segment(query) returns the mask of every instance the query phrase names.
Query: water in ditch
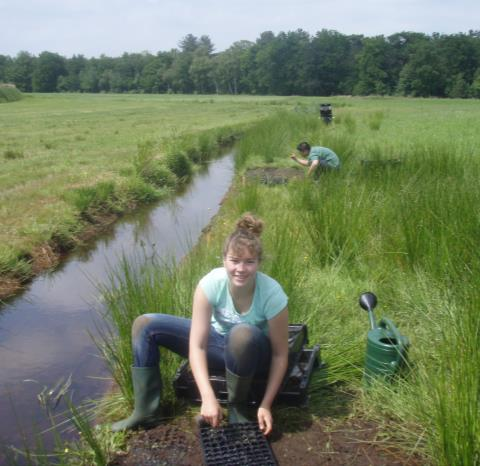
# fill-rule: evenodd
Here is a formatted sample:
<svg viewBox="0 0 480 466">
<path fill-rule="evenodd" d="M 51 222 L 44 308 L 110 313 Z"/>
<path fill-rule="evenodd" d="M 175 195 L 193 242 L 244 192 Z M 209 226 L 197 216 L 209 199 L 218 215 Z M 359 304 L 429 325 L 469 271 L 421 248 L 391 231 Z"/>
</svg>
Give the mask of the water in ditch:
<svg viewBox="0 0 480 466">
<path fill-rule="evenodd" d="M 13 445 L 21 449 L 25 440 L 30 443 L 35 433 L 50 426 L 45 413 L 38 400 L 38 394 L 71 375 L 70 393 L 75 403 L 91 398 L 98 398 L 109 385 L 107 370 L 89 334 L 95 334 L 95 322 L 101 310 L 98 285 L 107 281 L 107 275 L 121 260 L 122 255 L 136 257 L 154 254 L 160 258 L 181 258 L 199 238 L 202 230 L 217 212 L 233 178 L 234 167 L 233 154 L 229 153 L 209 163 L 203 171 L 196 175 L 185 191 L 171 200 L 152 207 L 142 209 L 116 223 L 109 233 L 100 237 L 87 248 L 75 252 L 53 272 L 37 277 L 24 293 L 0 307 L 0 447 Z"/>
</svg>

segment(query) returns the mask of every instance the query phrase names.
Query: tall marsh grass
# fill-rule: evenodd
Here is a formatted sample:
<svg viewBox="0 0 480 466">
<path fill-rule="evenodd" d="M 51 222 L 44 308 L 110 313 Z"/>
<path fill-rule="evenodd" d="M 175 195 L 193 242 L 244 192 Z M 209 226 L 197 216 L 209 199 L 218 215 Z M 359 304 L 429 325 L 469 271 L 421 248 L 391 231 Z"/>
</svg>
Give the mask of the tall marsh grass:
<svg viewBox="0 0 480 466">
<path fill-rule="evenodd" d="M 69 382 L 50 388 L 45 386 L 42 392 L 38 394 L 38 398 L 50 422 L 50 427 L 42 431 L 33 425 L 33 435 L 27 436 L 19 421 L 17 427 L 22 435 L 23 445 L 15 446 L 2 445 L 0 451 L 7 466 L 47 466 L 51 465 L 64 466 L 105 466 L 110 463 L 113 457 L 125 443 L 125 433 L 118 433 L 112 434 L 108 424 L 94 426 L 95 417 L 98 413 L 98 404 L 91 402 L 85 402 L 78 405 L 72 401 L 73 391 L 70 391 Z M 50 405 L 51 400 L 60 394 L 64 401 L 58 405 L 59 398 L 55 400 L 54 406 Z M 57 404 L 61 411 L 57 412 Z"/>
<path fill-rule="evenodd" d="M 382 111 L 374 111 L 368 118 L 368 127 L 373 131 L 377 131 L 380 129 L 382 122 L 384 118 L 384 112 Z"/>
<path fill-rule="evenodd" d="M 189 268 L 178 268 L 171 262 L 160 261 L 154 258 L 144 263 L 139 256 L 136 263 L 123 259 L 120 266 L 111 272 L 108 285 L 101 289 L 108 311 L 105 316 L 105 325 L 98 329 L 99 336 L 96 340 L 97 346 L 105 359 L 114 380 L 120 388 L 121 400 L 113 398 L 109 407 L 110 414 L 128 411 L 133 405 L 133 396 L 131 374 L 131 366 L 133 360 L 131 334 L 132 324 L 137 317 L 146 313 L 163 313 L 184 316 L 190 316 L 193 292 L 200 275 L 199 269 L 205 258 L 199 263 L 195 263 Z M 179 358 L 166 351 L 161 357 L 161 371 L 166 380 L 171 380 L 178 366 Z M 164 405 L 173 404 L 173 394 L 170 383 L 165 382 Z"/>
<path fill-rule="evenodd" d="M 27 278 L 31 271 L 31 262 L 29 257 L 24 252 L 18 251 L 13 251 L 5 245 L 0 245 L 0 274 L 6 275 L 11 274 L 17 277 L 23 277 Z"/>
<path fill-rule="evenodd" d="M 274 117 L 263 120 L 256 125 L 254 131 L 250 131 L 248 137 L 242 138 L 238 145 L 236 161 L 237 168 L 243 168 L 248 160 L 252 161 L 254 158 L 257 165 L 267 165 L 277 161 L 281 157 L 286 157 L 294 142 L 292 138 L 296 133 L 295 128 L 302 128 L 304 133 L 301 138 L 303 140 L 309 140 L 321 127 L 318 123 L 317 118 L 307 114 L 299 114 L 283 112 L 278 112 Z M 298 144 L 299 140 L 293 146 L 294 148 Z"/>
<path fill-rule="evenodd" d="M 324 357 L 329 363 L 327 383 L 342 381 L 355 387 L 360 377 L 367 322 L 355 302 L 362 290 L 371 289 L 377 293 L 385 307 L 380 307 L 378 312 L 386 312 L 412 340 L 410 376 L 396 387 L 379 386 L 375 395 L 365 394 L 364 413 L 381 408 L 387 399 L 392 406 L 387 410 L 411 447 L 442 465 L 462 464 L 477 465 L 480 451 L 478 341 L 480 326 L 477 310 L 480 257 L 477 251 L 480 228 L 479 191 L 477 181 L 480 174 L 480 160 L 461 153 L 454 144 L 438 144 L 433 135 L 421 145 L 406 147 L 389 146 L 384 156 L 379 145 L 376 160 L 389 159 L 392 153 L 402 154 L 400 163 L 362 165 L 356 150 L 361 154 L 372 142 L 361 138 L 345 140 L 348 163 L 338 172 L 321 176 L 318 184 L 309 180 L 288 184 L 281 203 L 268 204 L 268 217 L 282 223 L 284 217 L 295 231 L 301 231 L 302 241 L 298 244 L 298 234 L 292 231 L 290 243 L 282 244 L 281 251 L 289 256 L 292 250 L 308 258 L 308 266 L 297 280 L 298 292 L 309 305 L 311 318 L 306 317 L 314 339 L 324 343 Z M 259 207 L 265 204 L 265 199 L 277 196 L 271 188 L 264 196 L 258 193 Z M 330 134 L 317 130 L 317 138 L 327 142 Z M 290 139 L 295 140 L 296 119 L 292 118 Z M 298 134 L 296 140 L 312 129 L 308 127 Z M 350 299 L 344 301 L 346 284 Z M 252 162 L 258 159 L 251 151 Z M 415 441 L 420 432 L 421 440 Z"/>
<path fill-rule="evenodd" d="M 328 366 L 321 379 L 312 381 L 312 412 L 322 415 L 322 395 L 332 399 L 325 390 L 329 385 L 334 394 L 339 383 L 355 391 L 361 390 L 361 378 L 368 321 L 357 303 L 358 295 L 367 288 L 377 293 L 380 303 L 377 313 L 390 317 L 412 342 L 409 375 L 391 386 L 379 385 L 376 390 L 357 398 L 355 410 L 397 430 L 396 442 L 405 448 L 406 455 L 421 454 L 425 459 L 439 465 L 477 464 L 480 450 L 478 341 L 480 326 L 477 312 L 480 257 L 477 251 L 480 222 L 478 178 L 480 174 L 480 161 L 453 144 L 439 144 L 435 133 L 418 144 L 404 145 L 392 139 L 388 145 L 357 132 L 350 134 L 342 130 L 342 125 L 327 127 L 319 125 L 312 116 L 304 127 L 303 117 L 281 115 L 266 121 L 261 129 L 247 133 L 240 146 L 241 168 L 273 164 L 284 166 L 289 147 L 299 140 L 308 139 L 332 146 L 331 141 L 339 141 L 336 150 L 344 164 L 339 172 L 325 175 L 316 183 L 309 180 L 292 182 L 283 187 L 247 186 L 222 210 L 227 219 L 247 208 L 266 218 L 275 239 L 271 241 L 267 233 L 265 239 L 274 253 L 264 267 L 283 283 L 290 294 L 291 317 L 308 323 L 311 341 L 322 342 L 322 354 Z M 266 148 L 277 147 L 268 158 L 258 153 L 261 146 Z M 275 236 L 272 231 L 280 231 L 284 224 L 289 234 Z M 280 132 L 284 137 L 272 143 L 265 138 L 277 138 Z M 362 164 L 364 157 L 379 163 Z M 382 115 L 382 127 L 388 117 Z"/>
</svg>

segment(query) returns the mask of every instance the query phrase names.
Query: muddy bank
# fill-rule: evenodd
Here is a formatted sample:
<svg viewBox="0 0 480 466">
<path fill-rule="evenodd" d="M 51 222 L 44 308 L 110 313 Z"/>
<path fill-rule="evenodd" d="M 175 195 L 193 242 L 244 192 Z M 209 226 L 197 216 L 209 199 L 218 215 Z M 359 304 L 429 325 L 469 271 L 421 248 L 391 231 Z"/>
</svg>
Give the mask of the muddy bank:
<svg viewBox="0 0 480 466">
<path fill-rule="evenodd" d="M 287 184 L 289 180 L 296 179 L 304 179 L 305 175 L 304 171 L 302 169 L 285 167 L 280 168 L 278 167 L 261 167 L 259 168 L 254 168 L 247 170 L 242 178 L 244 181 L 248 180 L 258 182 L 267 185 Z"/>
<path fill-rule="evenodd" d="M 329 418 L 310 419 L 305 413 L 303 424 L 296 422 L 292 425 L 277 425 L 269 439 L 271 448 L 279 466 L 317 466 L 325 464 L 332 466 L 343 466 L 347 465 L 364 466 L 423 466 L 429 463 L 417 455 L 409 455 L 404 451 L 392 446 L 373 422 L 360 419 L 347 419 L 341 420 Z M 203 454 L 198 429 L 193 418 L 183 416 L 149 430 L 133 434 L 128 443 L 128 449 L 124 452 L 119 452 L 108 466 L 197 466 L 203 463 Z"/>
<path fill-rule="evenodd" d="M 45 243 L 35 246 L 27 258 L 32 270 L 28 276 L 19 277 L 11 274 L 0 275 L 0 301 L 13 297 L 22 292 L 29 283 L 42 273 L 53 270 L 74 251 L 79 246 L 92 241 L 101 234 L 108 232 L 118 220 L 128 213 L 132 212 L 138 206 L 132 207 L 129 211 L 121 214 L 96 214 L 94 218 L 94 223 L 88 222 L 83 222 L 80 228 L 81 232 L 77 235 L 73 237 L 66 243 L 63 241 L 53 239 Z"/>
</svg>

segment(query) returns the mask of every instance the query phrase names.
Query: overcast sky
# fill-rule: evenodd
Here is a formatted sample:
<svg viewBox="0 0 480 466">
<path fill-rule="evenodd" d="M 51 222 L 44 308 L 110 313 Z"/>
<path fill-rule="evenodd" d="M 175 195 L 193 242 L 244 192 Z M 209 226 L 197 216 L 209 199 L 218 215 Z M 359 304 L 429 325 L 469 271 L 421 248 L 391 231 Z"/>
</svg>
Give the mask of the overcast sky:
<svg viewBox="0 0 480 466">
<path fill-rule="evenodd" d="M 474 0 L 336 0 L 102 0 L 0 0 L 0 54 L 14 56 L 21 50 L 37 55 L 43 51 L 55 52 L 67 57 L 80 53 L 89 58 L 104 55 L 115 57 L 127 53 L 166 51 L 177 47 L 180 40 L 187 34 L 208 35 L 219 52 L 240 40 L 255 41 L 263 31 L 284 32 L 302 29 L 312 35 L 323 29 L 335 30 L 345 35 L 360 34 L 365 36 L 388 35 L 403 31 L 452 34 L 480 29 L 480 0 Z"/>
</svg>

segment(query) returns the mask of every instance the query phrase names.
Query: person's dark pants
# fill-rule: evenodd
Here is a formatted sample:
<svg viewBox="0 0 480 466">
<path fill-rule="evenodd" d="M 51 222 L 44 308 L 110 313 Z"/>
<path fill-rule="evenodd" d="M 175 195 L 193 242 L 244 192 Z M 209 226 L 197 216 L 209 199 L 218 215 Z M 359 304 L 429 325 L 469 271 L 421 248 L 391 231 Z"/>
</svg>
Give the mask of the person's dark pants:
<svg viewBox="0 0 480 466">
<path fill-rule="evenodd" d="M 269 370 L 271 357 L 271 348 L 269 339 L 260 329 L 249 324 L 236 324 L 227 335 L 220 334 L 211 326 L 208 340 L 207 355 L 208 368 L 216 370 L 228 370 L 233 373 L 243 377 L 254 375 L 267 375 Z M 183 357 L 188 359 L 191 320 L 186 318 L 164 314 L 144 314 L 135 319 L 132 329 L 132 341 L 134 360 L 133 365 L 137 367 L 153 367 L 159 364 L 160 360 L 159 347 L 166 348 Z"/>
</svg>

